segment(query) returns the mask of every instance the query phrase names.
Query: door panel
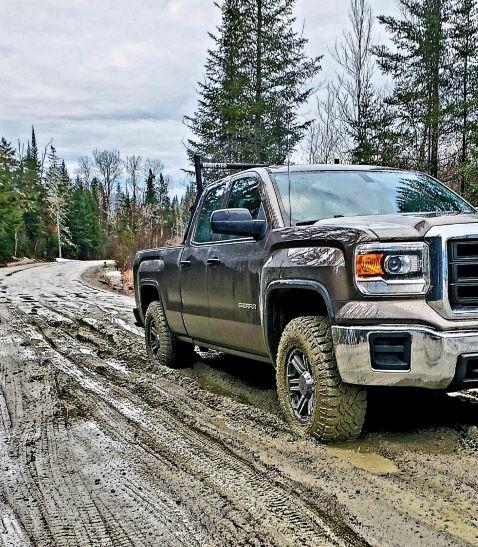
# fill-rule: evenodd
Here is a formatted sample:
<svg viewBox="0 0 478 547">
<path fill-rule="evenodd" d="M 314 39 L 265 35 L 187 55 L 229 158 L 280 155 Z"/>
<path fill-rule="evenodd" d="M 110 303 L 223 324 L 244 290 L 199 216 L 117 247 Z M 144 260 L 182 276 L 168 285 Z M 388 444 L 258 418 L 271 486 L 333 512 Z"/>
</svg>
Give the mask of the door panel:
<svg viewBox="0 0 478 547">
<path fill-rule="evenodd" d="M 209 307 L 207 276 L 207 261 L 211 252 L 210 242 L 215 238 L 210 229 L 210 218 L 212 211 L 222 208 L 226 184 L 225 181 L 209 190 L 200 204 L 199 210 L 192 228 L 194 235 L 186 244 L 181 257 L 180 272 L 182 308 L 184 323 L 189 336 L 199 340 L 207 340 L 210 336 Z"/>
<path fill-rule="evenodd" d="M 209 247 L 195 247 L 187 246 L 183 252 L 181 259 L 180 272 L 181 291 L 183 318 L 188 336 L 195 338 L 202 338 L 207 337 L 209 330 L 209 304 L 207 294 L 206 262 L 209 251 Z"/>
<path fill-rule="evenodd" d="M 211 341 L 220 346 L 233 348 L 253 353 L 268 355 L 262 332 L 259 301 L 260 281 L 263 259 L 263 245 L 254 241 L 244 241 L 212 246 L 210 256 L 218 259 L 219 263 L 207 265 L 207 282 L 209 294 Z"/>
<path fill-rule="evenodd" d="M 267 350 L 263 336 L 259 301 L 260 279 L 264 256 L 264 240 L 256 241 L 251 238 L 231 239 L 227 242 L 211 244 L 209 262 L 206 267 L 207 271 L 207 283 L 209 296 L 211 337 L 215 344 L 252 353 L 267 355 Z M 256 177 L 246 176 L 234 180 L 227 204 L 227 208 L 243 207 L 248 208 L 253 218 L 265 218 Z"/>
</svg>

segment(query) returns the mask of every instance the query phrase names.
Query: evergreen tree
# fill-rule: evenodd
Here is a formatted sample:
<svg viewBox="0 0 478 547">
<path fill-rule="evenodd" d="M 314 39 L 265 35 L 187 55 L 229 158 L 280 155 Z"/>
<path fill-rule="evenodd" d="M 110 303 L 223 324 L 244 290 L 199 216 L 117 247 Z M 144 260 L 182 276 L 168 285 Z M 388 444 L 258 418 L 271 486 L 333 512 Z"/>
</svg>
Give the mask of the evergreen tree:
<svg viewBox="0 0 478 547">
<path fill-rule="evenodd" d="M 446 30 L 449 18 L 450 0 L 399 0 L 403 18 L 380 16 L 379 20 L 386 28 L 396 49 L 383 46 L 373 48 L 383 72 L 394 79 L 394 91 L 388 102 L 394 106 L 399 129 L 411 164 L 415 163 L 416 168 L 427 169 L 432 175 L 437 176 L 439 164 L 439 144 L 443 134 L 447 92 L 450 80 L 448 72 L 447 53 L 447 35 Z"/>
<path fill-rule="evenodd" d="M 46 193 L 41 178 L 41 168 L 35 134 L 34 128 L 32 126 L 32 142 L 28 144 L 26 156 L 23 160 L 23 171 L 22 175 L 23 187 L 28 199 L 28 206 L 24 214 L 24 222 L 26 246 L 26 250 L 27 254 L 35 255 L 46 249 L 45 242 L 46 238 L 45 229 L 45 209 Z"/>
<path fill-rule="evenodd" d="M 84 187 L 82 182 L 78 177 L 70 197 L 69 204 L 69 208 L 68 225 L 75 254 L 78 259 L 88 259 L 95 258 L 102 244 L 101 221 L 101 215 L 98 202 L 92 191 L 88 188 Z"/>
<path fill-rule="evenodd" d="M 319 58 L 308 59 L 304 51 L 307 40 L 294 30 L 295 19 L 292 12 L 295 0 L 224 0 L 221 5 L 222 19 L 217 35 L 213 36 L 215 48 L 209 51 L 205 71 L 205 81 L 200 83 L 198 108 L 194 116 L 185 118 L 196 138 L 188 142 L 190 156 L 195 152 L 219 161 L 248 161 L 274 163 L 282 163 L 301 138 L 309 123 L 298 119 L 298 109 L 307 101 L 313 90 L 308 84 L 320 69 Z"/>
<path fill-rule="evenodd" d="M 185 233 L 189 220 L 191 212 L 191 209 L 196 200 L 197 192 L 195 182 L 191 180 L 186 186 L 185 192 L 180 201 L 177 221 L 177 225 L 175 229 L 178 236 L 183 237 Z"/>
<path fill-rule="evenodd" d="M 159 181 L 156 192 L 157 198 L 156 215 L 159 226 L 159 235 L 161 243 L 164 244 L 165 235 L 170 232 L 171 226 L 171 201 L 169 195 L 170 190 L 169 185 L 169 179 L 160 173 Z"/>
<path fill-rule="evenodd" d="M 146 182 L 146 186 L 144 202 L 145 206 L 157 204 L 157 200 L 155 184 L 155 176 L 151 168 L 148 171 L 148 176 Z"/>
<path fill-rule="evenodd" d="M 18 188 L 18 160 L 15 152 L 10 143 L 3 137 L 0 141 L 0 262 L 17 253 L 16 252 L 17 235 L 23 221 L 22 217 L 24 198 Z"/>
<path fill-rule="evenodd" d="M 173 196 L 171 203 L 171 234 L 174 240 L 180 239 L 183 234 L 182 217 L 181 219 L 180 205 L 179 200 L 177 196 Z"/>
<path fill-rule="evenodd" d="M 32 164 L 32 168 L 39 176 L 41 173 L 41 164 L 39 158 L 38 148 L 36 140 L 36 136 L 35 131 L 33 125 L 32 127 L 31 138 L 31 142 L 29 146 L 30 150 L 30 154 L 29 156 Z"/>
</svg>

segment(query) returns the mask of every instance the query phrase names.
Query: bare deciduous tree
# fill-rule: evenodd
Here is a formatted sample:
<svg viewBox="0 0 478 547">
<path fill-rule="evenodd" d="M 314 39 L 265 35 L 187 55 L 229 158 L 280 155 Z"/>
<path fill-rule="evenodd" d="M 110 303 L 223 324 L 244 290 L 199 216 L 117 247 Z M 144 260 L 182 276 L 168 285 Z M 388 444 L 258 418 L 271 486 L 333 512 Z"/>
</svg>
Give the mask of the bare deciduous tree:
<svg viewBox="0 0 478 547">
<path fill-rule="evenodd" d="M 164 171 L 164 165 L 161 160 L 157 159 L 146 158 L 143 165 L 143 172 L 146 179 L 150 169 L 154 177 L 158 178 L 159 174 Z"/>
<path fill-rule="evenodd" d="M 65 181 L 62 178 L 61 166 L 55 148 L 51 144 L 49 155 L 48 153 L 49 167 L 45 179 L 45 185 L 47 192 L 47 199 L 48 209 L 52 218 L 55 223 L 58 246 L 58 258 L 62 260 L 62 252 L 63 246 L 71 244 L 70 233 L 67 223 L 67 206 L 69 195 L 68 189 L 65 185 Z"/>
<path fill-rule="evenodd" d="M 136 208 L 138 201 L 138 194 L 140 179 L 140 175 L 142 168 L 143 161 L 141 156 L 131 155 L 133 156 L 127 156 L 124 162 L 124 165 L 128 178 L 127 184 L 128 183 L 131 189 L 132 202 L 133 208 Z"/>
<path fill-rule="evenodd" d="M 310 164 L 325 163 L 331 163 L 336 159 L 344 159 L 346 137 L 344 134 L 343 125 L 340 119 L 337 101 L 337 88 L 330 83 L 328 83 L 323 91 L 322 96 L 316 98 L 316 118 L 309 127 L 304 140 L 303 151 L 305 161 Z"/>
<path fill-rule="evenodd" d="M 353 144 L 355 160 L 361 160 L 368 143 L 371 122 L 375 100 L 375 93 L 372 81 L 374 73 L 374 60 L 371 52 L 373 21 L 372 12 L 367 0 L 351 0 L 349 15 L 350 30 L 344 31 L 341 41 L 335 44 L 332 54 L 341 67 L 342 72 L 338 74 L 338 99 L 342 117 L 344 122 L 348 128 L 348 132 Z"/>
<path fill-rule="evenodd" d="M 78 159 L 78 167 L 76 171 L 80 179 L 87 188 L 91 183 L 93 176 L 95 165 L 92 159 L 88 156 L 83 156 Z"/>
<path fill-rule="evenodd" d="M 123 164 L 118 150 L 101 150 L 95 149 L 93 155 L 95 167 L 99 174 L 102 193 L 102 202 L 103 212 L 106 220 L 111 211 L 112 199 L 113 190 L 117 181 L 121 177 Z"/>
</svg>

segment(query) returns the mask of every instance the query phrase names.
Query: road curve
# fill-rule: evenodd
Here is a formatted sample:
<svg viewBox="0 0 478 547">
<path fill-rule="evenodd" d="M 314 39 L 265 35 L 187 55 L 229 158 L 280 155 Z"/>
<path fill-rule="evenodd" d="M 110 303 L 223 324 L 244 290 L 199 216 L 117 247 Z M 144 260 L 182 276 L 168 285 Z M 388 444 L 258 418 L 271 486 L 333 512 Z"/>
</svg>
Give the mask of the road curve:
<svg viewBox="0 0 478 547">
<path fill-rule="evenodd" d="M 184 372 L 150 367 L 145 355 L 141 330 L 133 325 L 132 299 L 89 286 L 80 275 L 95 263 L 71 261 L 0 268 L 0 541 L 5 545 L 395 545 L 472 545 L 478 543 L 478 397 L 472 391 L 456 396 L 407 393 L 372 399 L 371 414 L 364 437 L 356 442 L 326 448 L 311 439 L 301 439 L 279 419 L 272 372 L 268 367 L 227 357 L 205 356 Z"/>
</svg>

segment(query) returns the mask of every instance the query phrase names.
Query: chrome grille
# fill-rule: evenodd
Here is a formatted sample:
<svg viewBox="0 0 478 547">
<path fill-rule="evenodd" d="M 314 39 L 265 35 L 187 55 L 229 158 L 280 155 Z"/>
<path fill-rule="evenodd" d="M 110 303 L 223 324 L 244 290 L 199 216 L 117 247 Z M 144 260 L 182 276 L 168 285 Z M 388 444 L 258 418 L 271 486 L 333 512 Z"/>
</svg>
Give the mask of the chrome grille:
<svg viewBox="0 0 478 547">
<path fill-rule="evenodd" d="M 478 307 L 478 238 L 471 239 L 453 239 L 448 241 L 449 272 L 448 281 L 448 289 L 450 305 L 453 310 L 457 310 Z"/>
</svg>

